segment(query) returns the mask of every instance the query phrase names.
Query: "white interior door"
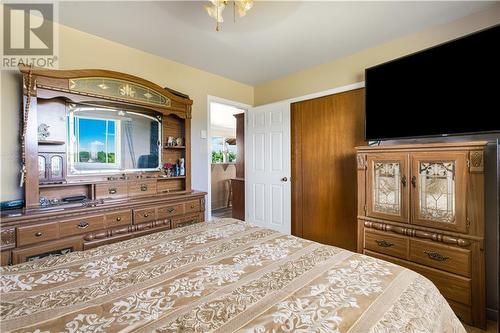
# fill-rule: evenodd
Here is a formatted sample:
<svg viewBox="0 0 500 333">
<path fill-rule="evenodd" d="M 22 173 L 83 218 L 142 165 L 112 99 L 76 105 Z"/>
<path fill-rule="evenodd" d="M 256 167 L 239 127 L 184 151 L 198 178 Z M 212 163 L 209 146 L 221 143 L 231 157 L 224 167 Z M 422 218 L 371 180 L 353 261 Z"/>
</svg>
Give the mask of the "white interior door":
<svg viewBox="0 0 500 333">
<path fill-rule="evenodd" d="M 289 234 L 291 233 L 291 192 L 290 171 L 291 167 L 290 116 L 290 102 L 280 102 L 249 109 L 247 113 L 245 136 L 245 183 L 246 191 L 245 196 L 246 218 L 248 222 Z"/>
</svg>

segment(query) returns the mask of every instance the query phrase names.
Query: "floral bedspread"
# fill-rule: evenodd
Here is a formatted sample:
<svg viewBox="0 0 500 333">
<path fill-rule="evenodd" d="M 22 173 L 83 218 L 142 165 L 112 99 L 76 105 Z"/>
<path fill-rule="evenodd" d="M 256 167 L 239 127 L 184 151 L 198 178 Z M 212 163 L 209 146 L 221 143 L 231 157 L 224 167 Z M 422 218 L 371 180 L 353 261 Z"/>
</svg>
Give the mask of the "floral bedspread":
<svg viewBox="0 0 500 333">
<path fill-rule="evenodd" d="M 466 332 L 435 286 L 429 280 L 410 270 L 366 256 L 286 235 L 233 219 L 222 219 L 216 221 L 175 229 L 100 247 L 95 249 L 1 268 L 0 290 L 1 294 L 1 332 L 27 332 L 234 332 Z"/>
</svg>

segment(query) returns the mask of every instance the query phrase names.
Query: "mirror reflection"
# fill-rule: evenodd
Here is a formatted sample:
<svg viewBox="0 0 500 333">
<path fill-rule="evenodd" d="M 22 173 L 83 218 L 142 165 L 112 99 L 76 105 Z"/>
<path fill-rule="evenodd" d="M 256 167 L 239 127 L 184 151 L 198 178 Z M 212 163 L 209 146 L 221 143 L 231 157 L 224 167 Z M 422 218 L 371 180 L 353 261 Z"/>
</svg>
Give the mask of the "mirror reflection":
<svg viewBox="0 0 500 333">
<path fill-rule="evenodd" d="M 69 168 L 70 174 L 108 172 L 157 169 L 160 167 L 160 150 L 161 144 L 160 139 L 161 124 L 158 118 L 144 114 L 122 109 L 94 106 L 72 104 L 69 109 L 68 118 L 69 160 Z"/>
</svg>

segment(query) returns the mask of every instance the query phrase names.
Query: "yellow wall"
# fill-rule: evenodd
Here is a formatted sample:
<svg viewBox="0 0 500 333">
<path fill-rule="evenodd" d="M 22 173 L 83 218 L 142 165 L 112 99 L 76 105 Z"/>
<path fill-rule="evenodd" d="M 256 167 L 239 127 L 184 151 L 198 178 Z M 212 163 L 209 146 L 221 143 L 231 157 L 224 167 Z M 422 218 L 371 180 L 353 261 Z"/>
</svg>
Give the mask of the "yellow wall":
<svg viewBox="0 0 500 333">
<path fill-rule="evenodd" d="M 318 92 L 358 82 L 364 81 L 364 69 L 450 40 L 490 26 L 500 23 L 500 2 L 488 9 L 444 25 L 433 27 L 420 32 L 403 37 L 375 47 L 364 50 L 343 58 L 315 67 L 298 72 L 282 78 L 261 84 L 255 87 L 255 96 L 254 105 L 260 105 Z"/>
<path fill-rule="evenodd" d="M 500 2 L 486 10 L 447 24 L 431 28 L 354 54 L 331 62 L 253 87 L 234 81 L 92 35 L 62 26 L 59 30 L 59 65 L 60 69 L 101 68 L 119 71 L 135 75 L 188 94 L 194 101 L 192 127 L 192 173 L 193 189 L 208 190 L 208 164 L 207 139 L 200 139 L 200 131 L 207 128 L 207 94 L 251 105 L 258 105 L 326 90 L 364 80 L 364 69 L 371 66 L 420 50 L 495 24 L 500 23 Z M 21 198 L 23 194 L 17 185 L 19 180 L 19 157 L 18 136 L 20 108 L 20 85 L 19 74 L 14 71 L 2 71 L 0 85 L 0 140 L 0 178 L 1 182 L 0 201 Z"/>
<path fill-rule="evenodd" d="M 207 94 L 247 104 L 253 104 L 253 87 L 175 62 L 129 47 L 60 25 L 59 34 L 59 69 L 100 68 L 123 72 L 141 77 L 163 86 L 167 86 L 187 94 L 194 102 L 192 111 L 192 181 L 194 189 L 208 190 L 208 175 L 209 169 L 207 147 L 207 139 L 200 139 L 200 131 L 207 128 Z M 14 71 L 1 71 L 1 146 L 0 150 L 1 166 L 1 186 L 0 201 L 21 198 L 22 193 L 17 184 L 19 180 L 19 150 L 18 143 L 20 92 L 19 74 Z"/>
</svg>

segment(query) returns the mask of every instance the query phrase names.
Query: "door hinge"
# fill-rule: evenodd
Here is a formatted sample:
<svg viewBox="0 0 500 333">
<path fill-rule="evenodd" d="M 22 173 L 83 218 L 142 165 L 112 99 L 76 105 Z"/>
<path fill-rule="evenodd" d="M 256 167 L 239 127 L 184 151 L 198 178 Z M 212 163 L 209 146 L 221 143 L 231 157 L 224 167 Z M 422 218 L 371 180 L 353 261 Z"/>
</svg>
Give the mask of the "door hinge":
<svg viewBox="0 0 500 333">
<path fill-rule="evenodd" d="M 468 158 L 466 161 L 467 168 L 470 168 L 470 161 Z"/>
</svg>

